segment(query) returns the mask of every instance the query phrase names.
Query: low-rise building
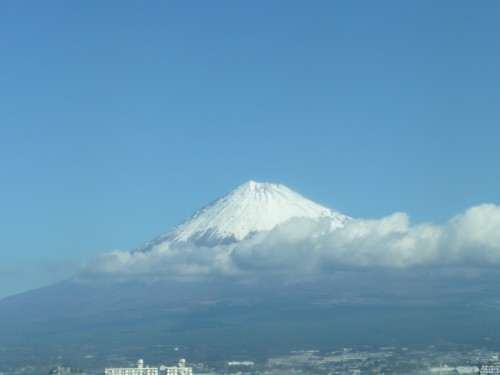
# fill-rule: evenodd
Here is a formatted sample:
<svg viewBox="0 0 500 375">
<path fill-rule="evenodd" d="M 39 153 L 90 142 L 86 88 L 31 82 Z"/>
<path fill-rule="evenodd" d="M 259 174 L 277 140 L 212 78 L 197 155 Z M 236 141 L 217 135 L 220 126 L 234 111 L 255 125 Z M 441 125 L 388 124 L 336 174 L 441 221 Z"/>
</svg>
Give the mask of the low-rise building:
<svg viewBox="0 0 500 375">
<path fill-rule="evenodd" d="M 186 360 L 184 359 L 180 359 L 177 367 L 173 366 L 174 367 L 166 367 L 165 370 L 165 375 L 191 375 L 193 374 L 192 369 L 191 367 L 186 367 Z"/>
<path fill-rule="evenodd" d="M 496 364 L 494 365 L 485 365 L 481 366 L 480 373 L 480 375 L 500 375 L 500 364 Z"/>
<path fill-rule="evenodd" d="M 105 368 L 105 375 L 159 375 L 159 371 L 157 367 L 145 367 L 142 359 L 137 360 L 137 367 L 127 368 Z"/>
</svg>

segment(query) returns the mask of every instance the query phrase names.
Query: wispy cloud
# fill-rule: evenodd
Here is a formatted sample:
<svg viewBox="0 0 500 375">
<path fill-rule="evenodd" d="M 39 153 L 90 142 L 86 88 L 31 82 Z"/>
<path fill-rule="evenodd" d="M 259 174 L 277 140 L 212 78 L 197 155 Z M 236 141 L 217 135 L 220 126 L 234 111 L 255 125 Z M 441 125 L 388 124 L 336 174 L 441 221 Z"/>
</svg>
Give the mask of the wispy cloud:
<svg viewBox="0 0 500 375">
<path fill-rule="evenodd" d="M 343 270 L 370 269 L 408 269 L 428 266 L 436 267 L 489 268 L 500 265 L 500 206 L 484 204 L 473 207 L 451 219 L 445 225 L 421 224 L 411 224 L 408 214 L 398 213 L 376 220 L 355 219 L 347 223 L 345 227 L 331 231 L 328 221 L 315 221 L 307 219 L 293 219 L 269 231 L 259 233 L 250 238 L 235 244 L 208 248 L 186 243 L 162 243 L 146 253 L 115 250 L 97 257 L 83 266 L 82 276 L 147 277 L 158 277 L 174 279 L 191 280 L 222 276 L 254 277 L 268 275 L 290 278 L 325 276 Z"/>
</svg>

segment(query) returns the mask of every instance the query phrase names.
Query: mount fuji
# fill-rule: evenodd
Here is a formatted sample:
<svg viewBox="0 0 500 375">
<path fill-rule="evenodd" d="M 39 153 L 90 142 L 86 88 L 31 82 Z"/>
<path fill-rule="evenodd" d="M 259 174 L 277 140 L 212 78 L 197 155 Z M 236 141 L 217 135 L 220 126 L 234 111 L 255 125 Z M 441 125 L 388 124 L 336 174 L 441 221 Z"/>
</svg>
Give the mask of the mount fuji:
<svg viewBox="0 0 500 375">
<path fill-rule="evenodd" d="M 27 358 L 44 373 L 62 360 L 84 369 L 116 365 L 116 358 L 135 358 L 144 352 L 151 361 L 178 360 L 180 355 L 199 361 L 235 358 L 261 359 L 273 354 L 301 348 L 317 348 L 328 350 L 356 345 L 382 346 L 399 344 L 403 346 L 453 342 L 483 346 L 487 343 L 497 349 L 500 345 L 500 315 L 498 311 L 498 279 L 496 275 L 480 278 L 456 276 L 434 277 L 433 271 L 422 267 L 410 273 L 405 269 L 335 268 L 319 261 L 313 277 L 281 279 L 284 270 L 294 273 L 287 260 L 293 258 L 307 265 L 307 254 L 316 250 L 305 240 L 305 252 L 297 254 L 288 244 L 270 243 L 248 251 L 248 246 L 274 232 L 288 236 L 287 222 L 311 224 L 311 220 L 321 222 L 319 227 L 334 234 L 350 229 L 352 223 L 341 229 L 352 218 L 306 199 L 283 185 L 250 181 L 197 212 L 185 221 L 133 251 L 118 252 L 125 265 L 134 258 L 139 266 L 149 259 L 160 272 L 151 274 L 120 274 L 107 278 L 91 273 L 0 300 L 0 347 L 3 366 L 25 365 Z M 249 273 L 248 263 L 243 262 L 243 273 L 223 273 L 219 268 L 208 278 L 181 278 L 168 276 L 187 259 L 197 269 L 233 249 L 242 251 L 234 259 L 242 261 L 246 253 L 257 258 Z M 283 250 L 277 258 L 281 268 L 269 278 L 269 260 L 277 250 Z"/>
<path fill-rule="evenodd" d="M 345 222 L 352 219 L 341 213 L 325 207 L 307 199 L 283 185 L 279 184 L 248 181 L 225 196 L 206 206 L 183 222 L 140 247 L 135 251 L 146 252 L 164 242 L 192 242 L 197 245 L 210 247 L 240 241 L 247 238 L 260 231 L 270 230 L 279 225 L 293 218 L 306 218 L 316 220 L 327 218 L 331 220 L 330 229 L 343 227 Z"/>
</svg>

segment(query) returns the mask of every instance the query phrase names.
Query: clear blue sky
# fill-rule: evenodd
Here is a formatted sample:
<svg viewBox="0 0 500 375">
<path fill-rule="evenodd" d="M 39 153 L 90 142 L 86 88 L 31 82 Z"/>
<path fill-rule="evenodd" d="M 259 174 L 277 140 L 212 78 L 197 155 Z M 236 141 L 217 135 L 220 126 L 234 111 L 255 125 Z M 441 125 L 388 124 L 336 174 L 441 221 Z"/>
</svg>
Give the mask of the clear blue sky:
<svg viewBox="0 0 500 375">
<path fill-rule="evenodd" d="M 70 275 L 75 263 L 111 249 L 132 249 L 179 222 L 194 211 L 249 179 L 282 183 L 313 200 L 356 217 L 379 218 L 397 211 L 407 212 L 414 222 L 442 222 L 478 203 L 500 203 L 500 2 L 496 1 L 138 1 L 0 1 L 0 88 L 1 226 L 0 297 L 37 287 Z"/>
</svg>

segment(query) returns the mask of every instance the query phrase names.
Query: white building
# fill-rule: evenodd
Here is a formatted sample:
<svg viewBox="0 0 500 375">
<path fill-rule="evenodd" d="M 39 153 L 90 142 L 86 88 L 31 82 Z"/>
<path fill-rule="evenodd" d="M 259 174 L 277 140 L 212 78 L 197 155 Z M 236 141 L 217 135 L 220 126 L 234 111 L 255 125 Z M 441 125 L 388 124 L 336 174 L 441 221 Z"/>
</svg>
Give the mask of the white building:
<svg viewBox="0 0 500 375">
<path fill-rule="evenodd" d="M 476 366 L 457 366 L 456 369 L 459 375 L 475 375 L 479 374 L 479 368 Z"/>
<path fill-rule="evenodd" d="M 166 367 L 165 370 L 165 375 L 191 375 L 193 374 L 192 369 L 191 367 L 186 367 L 186 360 L 184 359 L 180 359 L 178 365 L 178 367 Z"/>
<path fill-rule="evenodd" d="M 158 375 L 159 373 L 158 368 L 154 367 L 144 367 L 144 362 L 141 358 L 137 362 L 137 368 L 105 368 L 105 375 Z"/>
<path fill-rule="evenodd" d="M 498 364 L 494 364 L 496 365 L 485 365 L 481 366 L 480 373 L 482 375 L 491 375 L 500 374 L 500 365 Z"/>
</svg>

